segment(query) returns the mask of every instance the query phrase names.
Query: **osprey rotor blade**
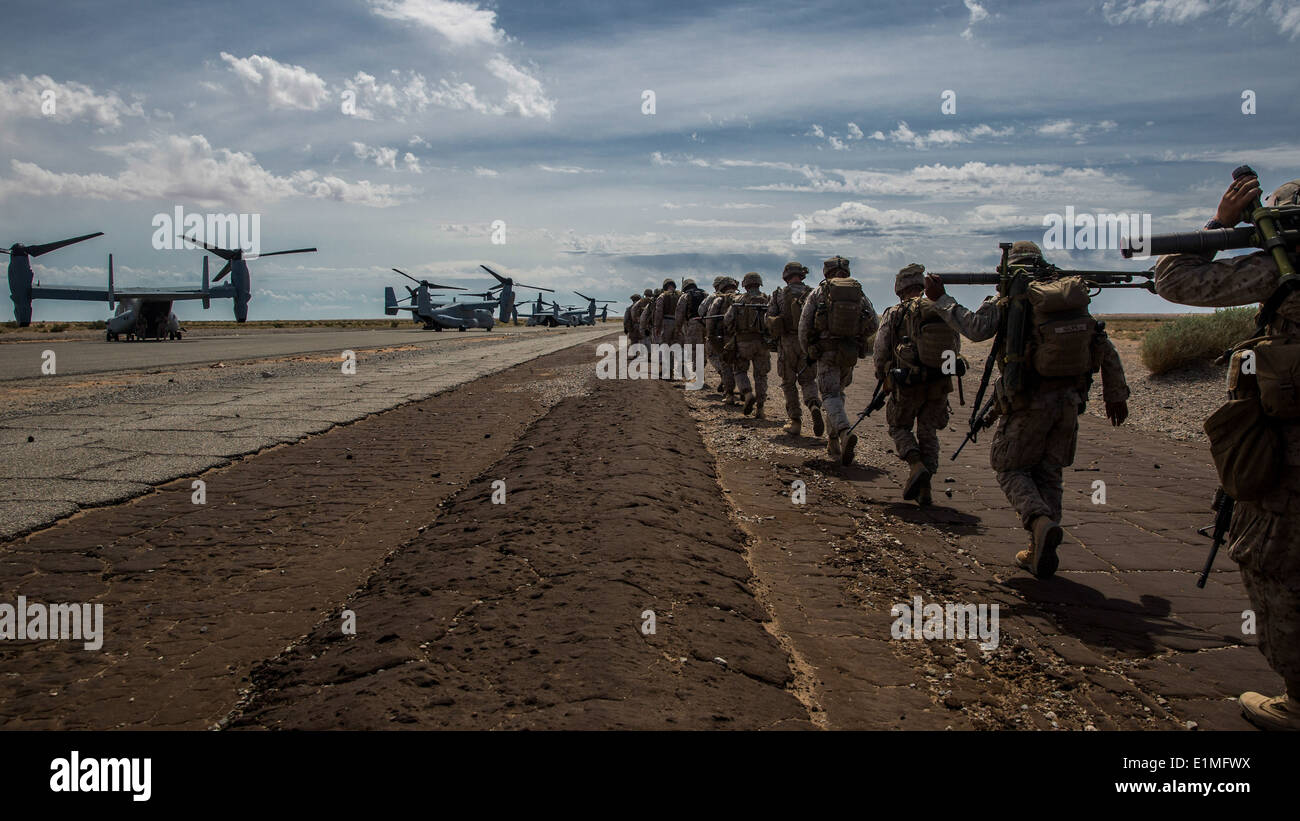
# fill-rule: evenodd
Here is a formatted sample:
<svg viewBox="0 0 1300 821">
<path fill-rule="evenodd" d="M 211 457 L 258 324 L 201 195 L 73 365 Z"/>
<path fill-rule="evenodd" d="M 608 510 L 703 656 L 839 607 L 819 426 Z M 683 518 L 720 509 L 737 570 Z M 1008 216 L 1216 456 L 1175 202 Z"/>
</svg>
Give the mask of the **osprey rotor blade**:
<svg viewBox="0 0 1300 821">
<path fill-rule="evenodd" d="M 39 245 L 25 246 L 26 254 L 31 257 L 36 257 L 57 249 L 89 239 L 103 235 L 103 231 L 54 242 Z"/>
<path fill-rule="evenodd" d="M 208 244 L 201 240 L 186 236 L 182 236 L 183 241 L 197 245 L 218 256 L 224 259 L 228 262 L 235 259 L 241 259 L 243 254 L 242 249 L 232 250 L 222 249 Z"/>
<path fill-rule="evenodd" d="M 225 265 L 212 280 L 212 284 L 220 281 L 230 273 L 232 265 L 231 261 L 227 261 Z"/>
<path fill-rule="evenodd" d="M 259 254 L 254 258 L 260 258 L 287 254 L 291 254 L 313 252 L 317 252 L 317 248 L 307 248 L 279 251 Z"/>
</svg>

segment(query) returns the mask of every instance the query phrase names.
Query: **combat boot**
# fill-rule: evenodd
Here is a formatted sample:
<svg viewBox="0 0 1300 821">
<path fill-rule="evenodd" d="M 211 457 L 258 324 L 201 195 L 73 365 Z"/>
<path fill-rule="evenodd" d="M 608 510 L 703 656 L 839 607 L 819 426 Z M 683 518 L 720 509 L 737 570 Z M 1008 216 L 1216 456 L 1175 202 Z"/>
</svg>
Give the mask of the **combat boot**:
<svg viewBox="0 0 1300 821">
<path fill-rule="evenodd" d="M 1054 574 L 1059 564 L 1057 550 L 1063 537 L 1063 532 L 1060 525 L 1043 514 L 1033 520 L 1031 529 L 1032 535 L 1032 546 L 1030 550 L 1020 551 L 1016 557 L 1017 564 L 1040 579 L 1046 579 Z"/>
<path fill-rule="evenodd" d="M 723 404 L 727 406 L 733 406 L 737 403 L 734 391 L 728 391 L 724 394 Z"/>
<path fill-rule="evenodd" d="M 839 438 L 835 435 L 829 435 L 827 438 L 827 453 L 829 457 L 838 461 L 841 456 L 841 451 L 839 442 Z"/>
<path fill-rule="evenodd" d="M 838 437 L 841 454 L 841 464 L 845 465 L 849 465 L 853 463 L 854 452 L 858 439 L 855 433 L 847 432 L 842 434 Z"/>
<path fill-rule="evenodd" d="M 917 499 L 923 486 L 929 491 L 929 481 L 931 474 L 920 458 L 918 453 L 913 450 L 906 455 L 906 459 L 911 469 L 909 476 L 904 489 L 903 498 L 909 501 Z"/>
<path fill-rule="evenodd" d="M 760 403 L 755 407 L 754 418 L 757 419 L 765 419 L 764 411 L 764 407 L 762 403 Z"/>
<path fill-rule="evenodd" d="M 933 501 L 932 495 L 932 491 L 930 483 L 930 477 L 928 477 L 922 485 L 918 493 L 917 501 L 919 506 L 926 507 L 932 505 Z"/>
<path fill-rule="evenodd" d="M 1286 694 L 1271 698 L 1255 692 L 1245 692 L 1239 698 L 1243 716 L 1258 728 L 1265 730 L 1300 730 L 1300 704 Z"/>
<path fill-rule="evenodd" d="M 752 412 L 757 402 L 757 396 L 751 391 L 746 391 L 743 398 L 744 398 L 743 414 L 747 416 Z"/>
<path fill-rule="evenodd" d="M 791 419 L 783 426 L 783 430 L 789 435 L 793 437 L 799 437 L 801 432 L 801 420 L 797 418 Z"/>
<path fill-rule="evenodd" d="M 821 437 L 824 433 L 825 428 L 820 406 L 816 405 L 810 408 L 810 413 L 812 418 L 813 430 L 814 437 Z"/>
</svg>

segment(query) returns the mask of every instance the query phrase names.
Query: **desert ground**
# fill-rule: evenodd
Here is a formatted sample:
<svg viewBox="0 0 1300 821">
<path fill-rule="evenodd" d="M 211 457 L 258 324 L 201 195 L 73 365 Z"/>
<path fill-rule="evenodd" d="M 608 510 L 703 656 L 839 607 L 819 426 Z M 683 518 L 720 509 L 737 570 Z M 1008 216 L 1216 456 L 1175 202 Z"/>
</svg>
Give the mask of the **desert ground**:
<svg viewBox="0 0 1300 821">
<path fill-rule="evenodd" d="M 1215 476 L 1199 424 L 1220 400 L 1221 376 L 1212 369 L 1151 378 L 1136 355 L 1145 318 L 1113 317 L 1110 326 L 1133 387 L 1130 423 L 1111 429 L 1095 394 L 1066 483 L 1065 541 L 1056 578 L 1038 582 L 1012 563 L 1026 539 L 988 470 L 988 433 L 949 461 L 963 435 L 986 346 L 967 346 L 966 407 L 954 405 L 931 509 L 900 500 L 906 467 L 893 453 L 879 413 L 861 423 L 857 465 L 829 463 L 822 440 L 786 436 L 779 388 L 773 379 L 763 421 L 721 404 L 712 370 L 705 390 L 687 391 L 681 382 L 596 379 L 597 344 L 617 340 L 616 322 L 583 329 L 436 334 L 383 327 L 311 329 L 330 338 L 283 342 L 303 329 L 242 329 L 237 343 L 215 328 L 192 339 L 213 346 L 199 356 L 157 361 L 176 343 L 90 346 L 93 335 L 48 345 L 49 331 L 0 341 L 0 438 L 7 453 L 0 478 L 0 599 L 104 604 L 104 647 L 92 652 L 71 641 L 6 642 L 0 650 L 0 727 L 8 729 L 710 729 L 1247 729 L 1234 696 L 1282 686 L 1241 628 L 1248 601 L 1232 562 L 1222 553 L 1204 591 L 1193 586 L 1210 544 L 1195 529 L 1209 523 Z M 998 605 L 999 641 L 894 639 L 892 607 L 922 601 Z M 875 384 L 866 359 L 847 393 L 852 414 L 865 407 Z M 39 376 L 39 351 L 55 344 L 59 374 Z M 356 374 L 341 373 L 341 350 L 356 351 Z M 1095 480 L 1106 483 L 1106 503 L 1096 505 Z M 807 492 L 803 505 L 792 500 L 796 479 Z M 116 367 L 102 350 L 128 351 Z"/>
</svg>

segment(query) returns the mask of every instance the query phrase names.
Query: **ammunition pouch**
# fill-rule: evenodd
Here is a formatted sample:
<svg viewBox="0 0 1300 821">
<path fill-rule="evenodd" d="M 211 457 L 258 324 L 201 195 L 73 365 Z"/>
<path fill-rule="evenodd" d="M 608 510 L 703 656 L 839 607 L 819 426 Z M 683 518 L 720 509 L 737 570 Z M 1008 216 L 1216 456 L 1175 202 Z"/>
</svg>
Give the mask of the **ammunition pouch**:
<svg viewBox="0 0 1300 821">
<path fill-rule="evenodd" d="M 1276 423 L 1268 418 L 1258 395 L 1245 398 L 1229 400 L 1206 420 L 1204 428 L 1211 447 L 1211 453 L 1222 487 L 1230 496 L 1239 501 L 1256 501 L 1274 488 L 1282 469 L 1283 440 Z"/>
</svg>

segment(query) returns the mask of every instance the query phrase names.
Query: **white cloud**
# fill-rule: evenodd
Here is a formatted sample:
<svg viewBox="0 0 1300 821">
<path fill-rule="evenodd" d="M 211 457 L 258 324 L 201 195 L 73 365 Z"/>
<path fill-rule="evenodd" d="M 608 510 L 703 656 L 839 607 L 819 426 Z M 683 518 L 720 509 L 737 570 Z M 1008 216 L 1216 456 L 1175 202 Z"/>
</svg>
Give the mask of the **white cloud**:
<svg viewBox="0 0 1300 821">
<path fill-rule="evenodd" d="M 301 66 L 282 63 L 272 58 L 255 54 L 246 58 L 238 58 L 224 51 L 219 56 L 242 82 L 246 90 L 262 95 L 270 108 L 317 110 L 329 100 L 325 81 L 318 75 Z"/>
<path fill-rule="evenodd" d="M 413 154 L 409 152 L 406 152 L 403 158 L 403 162 L 407 169 L 409 171 L 416 174 L 422 173 L 422 170 L 419 159 Z"/>
<path fill-rule="evenodd" d="M 1102 13 L 1105 20 L 1113 26 L 1134 23 L 1182 25 L 1211 15 L 1229 24 L 1246 26 L 1261 25 L 1275 28 L 1282 34 L 1293 40 L 1300 37 L 1300 6 L 1291 0 L 1106 0 L 1102 5 Z"/>
<path fill-rule="evenodd" d="M 85 120 L 103 130 L 115 130 L 121 126 L 123 117 L 145 117 L 141 102 L 125 103 L 116 92 L 98 94 L 89 86 L 76 82 L 59 83 L 47 75 L 39 75 L 33 78 L 22 74 L 15 78 L 0 81 L 0 122 L 13 119 L 47 117 L 57 123 L 68 123 L 78 120 Z M 53 111 L 45 104 L 52 100 Z"/>
<path fill-rule="evenodd" d="M 496 13 L 488 9 L 480 9 L 476 3 L 447 0 L 370 0 L 371 9 L 377 15 L 388 18 L 417 24 L 435 31 L 453 45 L 459 47 L 488 45 L 499 46 L 506 38 L 505 33 L 496 27 Z"/>
<path fill-rule="evenodd" d="M 114 176 L 98 173 L 86 174 L 53 172 L 30 162 L 11 160 L 12 178 L 0 180 L 0 197 L 18 193 L 27 195 L 64 196 L 115 201 L 157 199 L 194 202 L 200 206 L 243 205 L 254 206 L 293 197 L 327 199 L 376 207 L 396 206 L 399 197 L 409 193 L 409 188 L 372 184 L 368 181 L 350 182 L 335 176 L 323 176 L 312 170 L 300 170 L 288 176 L 277 176 L 260 165 L 252 154 L 213 148 L 202 134 L 184 137 L 169 134 L 152 142 L 143 141 L 98 149 L 104 153 L 122 159 L 126 167 Z"/>
<path fill-rule="evenodd" d="M 542 84 L 526 71 L 515 65 L 500 54 L 488 61 L 488 71 L 506 83 L 507 89 L 504 111 L 516 113 L 524 117 L 540 117 L 548 119 L 555 113 L 555 101 L 546 96 Z"/>
<path fill-rule="evenodd" d="M 376 166 L 383 167 L 396 170 L 397 149 L 380 146 L 376 147 L 369 146 L 363 143 L 353 141 L 351 145 L 355 156 L 360 159 L 373 161 Z"/>
<path fill-rule="evenodd" d="M 1077 123 L 1069 119 L 1064 119 L 1048 122 L 1038 126 L 1035 130 L 1038 135 L 1048 137 L 1065 137 L 1073 140 L 1077 143 L 1084 143 L 1091 135 L 1108 132 L 1117 128 L 1117 123 L 1110 120 L 1105 120 L 1094 123 Z"/>
<path fill-rule="evenodd" d="M 492 169 L 481 167 L 474 167 L 473 172 L 476 176 L 485 177 L 498 177 L 500 173 Z"/>
<path fill-rule="evenodd" d="M 864 134 L 861 128 L 856 123 L 851 122 L 847 123 L 848 139 L 853 140 L 860 140 L 864 138 Z"/>
<path fill-rule="evenodd" d="M 537 164 L 537 169 L 550 173 L 567 174 L 569 175 L 580 174 L 604 173 L 599 169 L 592 169 L 579 166 L 555 166 L 544 164 Z"/>
<path fill-rule="evenodd" d="M 973 28 L 975 24 L 987 18 L 988 14 L 987 10 L 975 0 L 962 0 L 969 13 L 968 24 L 966 29 L 962 32 L 961 37 L 968 40 L 973 39 Z"/>
<path fill-rule="evenodd" d="M 856 201 L 846 201 L 832 208 L 814 211 L 805 218 L 809 232 L 821 231 L 838 234 L 862 234 L 875 235 L 902 228 L 914 229 L 922 227 L 943 226 L 949 222 L 946 218 L 907 209 L 879 209 L 865 203 Z"/>
</svg>

